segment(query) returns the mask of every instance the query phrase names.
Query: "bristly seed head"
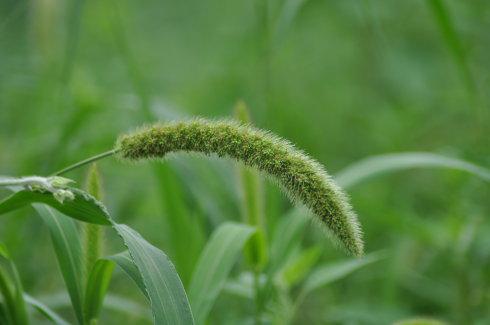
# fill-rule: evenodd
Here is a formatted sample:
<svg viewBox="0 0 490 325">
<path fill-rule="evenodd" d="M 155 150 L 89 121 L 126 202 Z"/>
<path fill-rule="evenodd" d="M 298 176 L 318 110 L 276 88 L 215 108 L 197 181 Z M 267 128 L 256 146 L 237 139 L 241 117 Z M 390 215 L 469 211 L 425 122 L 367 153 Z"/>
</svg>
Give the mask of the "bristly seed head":
<svg viewBox="0 0 490 325">
<path fill-rule="evenodd" d="M 346 196 L 318 162 L 308 156 L 288 142 L 268 132 L 235 121 L 223 120 L 212 121 L 203 119 L 196 119 L 187 121 L 174 122 L 146 127 L 134 133 L 120 136 L 116 145 L 120 157 L 126 160 L 134 161 L 144 159 L 153 159 L 164 158 L 167 153 L 183 151 L 188 152 L 198 152 L 206 155 L 215 154 L 221 157 L 230 157 L 259 170 L 278 182 L 293 201 L 300 201 L 310 209 L 333 237 L 334 241 L 340 243 L 351 254 L 359 256 L 363 254 L 363 246 L 362 237 L 356 214 L 353 211 Z"/>
</svg>

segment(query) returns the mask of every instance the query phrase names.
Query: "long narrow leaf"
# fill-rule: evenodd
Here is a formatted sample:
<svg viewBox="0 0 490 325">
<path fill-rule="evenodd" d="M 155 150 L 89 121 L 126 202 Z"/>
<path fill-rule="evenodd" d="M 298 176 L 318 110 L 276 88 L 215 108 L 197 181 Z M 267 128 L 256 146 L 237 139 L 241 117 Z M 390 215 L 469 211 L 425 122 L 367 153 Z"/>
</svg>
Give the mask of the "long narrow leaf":
<svg viewBox="0 0 490 325">
<path fill-rule="evenodd" d="M 451 53 L 458 68 L 460 70 L 461 76 L 467 88 L 470 92 L 474 92 L 476 90 L 474 80 L 470 70 L 465 49 L 457 32 L 454 22 L 451 17 L 447 7 L 443 0 L 428 0 L 426 2 L 433 15 L 448 48 Z"/>
<path fill-rule="evenodd" d="M 69 325 L 69 323 L 47 306 L 41 302 L 34 298 L 26 294 L 24 294 L 24 298 L 27 303 L 33 307 L 40 313 L 43 315 L 54 324 L 59 325 Z"/>
<path fill-rule="evenodd" d="M 127 250 L 125 252 L 115 255 L 108 257 L 108 258 L 116 263 L 135 283 L 139 287 L 140 291 L 144 294 L 146 298 L 150 301 L 150 298 L 146 289 L 146 287 L 140 273 L 131 256 Z"/>
<path fill-rule="evenodd" d="M 406 152 L 402 153 L 397 153 L 368 157 L 352 164 L 334 176 L 339 185 L 345 188 L 351 187 L 366 179 L 385 173 L 400 170 L 416 168 L 425 168 L 429 167 L 436 168 L 448 168 L 468 172 L 486 181 L 490 182 L 490 170 L 462 160 L 447 157 L 431 153 L 419 152 Z"/>
<path fill-rule="evenodd" d="M 173 265 L 165 254 L 160 250 L 150 244 L 140 236 L 137 232 L 125 225 L 114 224 L 114 227 L 123 240 L 129 251 L 134 262 L 138 268 L 149 296 L 151 306 L 155 324 L 184 325 L 189 325 L 194 324 L 193 317 L 185 291 L 178 275 Z"/>
<path fill-rule="evenodd" d="M 233 265 L 241 252 L 246 242 L 254 232 L 254 228 L 243 224 L 225 223 L 218 228 L 212 235 L 200 257 L 194 271 L 189 289 L 189 295 L 195 318 L 197 324 L 204 324 L 207 317 L 217 297 L 225 283 Z"/>
<path fill-rule="evenodd" d="M 335 263 L 331 263 L 318 267 L 310 274 L 303 287 L 302 291 L 304 295 L 325 285 L 343 278 L 355 271 L 365 266 L 380 260 L 385 256 L 378 252 L 376 253 L 372 253 L 362 258 L 357 258 Z"/>
<path fill-rule="evenodd" d="M 49 228 L 53 244 L 61 271 L 70 296 L 77 319 L 80 324 L 84 324 L 83 308 L 84 294 L 83 290 L 84 286 L 82 281 L 84 277 L 83 273 L 82 252 L 82 247 L 80 237 L 75 222 L 71 219 L 61 214 L 51 207 L 41 204 L 35 203 L 34 207 Z"/>
<path fill-rule="evenodd" d="M 146 307 L 137 302 L 125 297 L 109 293 L 108 293 L 104 300 L 104 309 L 112 311 L 127 315 L 130 315 L 139 318 L 151 321 L 151 313 Z M 64 291 L 56 293 L 42 296 L 40 298 L 44 303 L 52 309 L 61 309 L 65 308 L 70 307 L 71 302 L 69 297 Z"/>
<path fill-rule="evenodd" d="M 44 203 L 69 216 L 76 219 L 87 222 L 105 225 L 110 225 L 109 216 L 105 208 L 101 203 L 85 192 L 74 188 L 68 188 L 74 195 L 74 199 L 72 200 L 67 199 L 62 203 L 56 200 L 52 194 L 47 192 L 42 193 L 37 191 L 23 190 L 16 192 L 1 202 L 0 203 L 0 215 L 20 208 L 33 203 Z"/>
<path fill-rule="evenodd" d="M 23 296 L 23 289 L 20 278 L 14 263 L 13 262 L 4 247 L 0 245 L 0 292 L 3 296 L 5 301 L 5 307 L 7 318 L 10 318 L 14 324 L 23 325 L 28 325 L 29 320 Z"/>
<path fill-rule="evenodd" d="M 303 208 L 294 208 L 283 217 L 276 228 L 271 244 L 271 259 L 269 267 L 269 272 L 272 274 L 278 271 L 288 258 L 300 241 L 300 237 L 302 234 L 307 222 L 307 218 L 303 217 L 308 213 Z"/>
<path fill-rule="evenodd" d="M 84 309 L 85 307 L 85 319 L 90 323 L 91 320 L 97 318 L 103 305 L 104 299 L 111 280 L 114 267 L 114 262 L 108 260 L 100 259 L 95 264 L 92 269 L 87 281 L 87 287 L 86 291 Z"/>
</svg>

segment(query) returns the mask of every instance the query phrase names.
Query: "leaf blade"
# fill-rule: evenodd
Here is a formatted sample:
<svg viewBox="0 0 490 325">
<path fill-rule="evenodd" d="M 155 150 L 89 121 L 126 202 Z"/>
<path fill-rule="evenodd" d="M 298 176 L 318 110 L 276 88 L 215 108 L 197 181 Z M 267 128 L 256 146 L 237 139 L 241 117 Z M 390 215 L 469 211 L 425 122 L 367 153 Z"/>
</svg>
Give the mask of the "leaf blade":
<svg viewBox="0 0 490 325">
<path fill-rule="evenodd" d="M 197 324 L 203 324 L 214 302 L 224 285 L 228 275 L 236 259 L 243 248 L 246 242 L 254 232 L 254 228 L 243 224 L 229 223 L 225 223 L 218 228 L 212 235 L 204 249 L 194 270 L 189 289 L 189 296 Z"/>
<path fill-rule="evenodd" d="M 173 265 L 165 254 L 160 250 L 150 244 L 145 240 L 135 231 L 127 226 L 114 223 L 114 228 L 122 238 L 131 255 L 131 256 L 141 275 L 149 297 L 155 324 L 181 324 L 183 325 L 194 324 L 193 316 L 191 310 L 185 291 L 178 275 Z"/>
<path fill-rule="evenodd" d="M 485 181 L 490 182 L 490 170 L 460 159 L 451 158 L 436 154 L 424 152 L 403 152 L 401 153 L 395 153 L 373 156 L 363 159 L 348 166 L 335 175 L 335 179 L 339 185 L 345 188 L 351 187 L 369 178 L 389 172 L 407 169 L 432 167 L 435 168 L 446 168 L 464 171 L 479 177 Z"/>
<path fill-rule="evenodd" d="M 80 324 L 84 323 L 83 305 L 84 297 L 84 287 L 82 282 L 83 276 L 82 246 L 81 241 L 75 221 L 63 215 L 54 209 L 43 204 L 34 203 L 33 206 L 47 225 L 50 231 L 51 237 L 61 272 L 68 290 L 77 319 Z"/>
<path fill-rule="evenodd" d="M 107 211 L 100 202 L 85 192 L 74 188 L 68 188 L 76 197 L 72 200 L 65 200 L 63 204 L 57 201 L 51 193 L 26 190 L 20 190 L 0 202 L 0 215 L 20 208 L 33 203 L 44 203 L 64 214 L 81 221 L 104 225 L 110 225 L 110 218 Z"/>
<path fill-rule="evenodd" d="M 69 323 L 56 313 L 50 308 L 38 300 L 26 294 L 24 294 L 24 298 L 27 303 L 29 304 L 48 319 L 57 325 L 69 325 Z"/>
<path fill-rule="evenodd" d="M 303 286 L 302 293 L 304 295 L 325 285 L 340 279 L 365 266 L 380 260 L 385 257 L 384 255 L 379 252 L 369 254 L 362 258 L 358 258 L 350 259 L 339 262 L 325 264 L 316 268 L 310 275 Z"/>
<path fill-rule="evenodd" d="M 97 318 L 103 305 L 104 299 L 106 294 L 112 277 L 112 273 L 115 265 L 111 260 L 99 259 L 93 267 L 88 278 L 87 283 L 84 306 L 85 310 L 85 319 L 90 323 L 91 320 Z"/>
</svg>

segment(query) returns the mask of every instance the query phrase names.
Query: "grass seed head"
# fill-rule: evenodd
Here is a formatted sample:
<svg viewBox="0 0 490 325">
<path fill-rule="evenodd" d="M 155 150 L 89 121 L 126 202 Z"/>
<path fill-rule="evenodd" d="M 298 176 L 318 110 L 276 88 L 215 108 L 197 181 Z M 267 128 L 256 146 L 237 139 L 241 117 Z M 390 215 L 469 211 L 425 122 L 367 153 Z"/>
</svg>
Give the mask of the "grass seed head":
<svg viewBox="0 0 490 325">
<path fill-rule="evenodd" d="M 145 127 L 131 134 L 122 135 L 118 140 L 116 146 L 120 157 L 126 160 L 133 161 L 164 158 L 170 152 L 196 152 L 208 155 L 215 154 L 220 157 L 230 157 L 264 173 L 278 183 L 294 202 L 301 202 L 310 209 L 331 236 L 334 241 L 344 247 L 351 254 L 359 256 L 363 254 L 363 247 L 362 236 L 356 215 L 353 211 L 347 197 L 319 163 L 294 147 L 291 143 L 265 131 L 230 120 L 219 120 L 213 121 L 202 119 L 195 119 L 187 121 L 173 122 Z"/>
</svg>

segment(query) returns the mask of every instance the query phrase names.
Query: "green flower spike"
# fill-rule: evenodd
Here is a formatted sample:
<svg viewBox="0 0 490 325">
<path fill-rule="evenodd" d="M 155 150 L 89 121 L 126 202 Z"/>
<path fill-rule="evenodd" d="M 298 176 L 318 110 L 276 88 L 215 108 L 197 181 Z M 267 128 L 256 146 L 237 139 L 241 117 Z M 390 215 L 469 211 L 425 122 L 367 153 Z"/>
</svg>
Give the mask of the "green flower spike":
<svg viewBox="0 0 490 325">
<path fill-rule="evenodd" d="M 299 201 L 310 209 L 334 240 L 346 249 L 349 253 L 359 256 L 363 254 L 363 246 L 362 237 L 356 214 L 352 210 L 347 197 L 319 163 L 294 147 L 291 143 L 265 131 L 233 121 L 225 120 L 210 121 L 203 119 L 194 120 L 155 125 L 143 128 L 131 134 L 123 135 L 118 139 L 115 150 L 122 159 L 130 161 L 164 158 L 168 153 L 181 151 L 202 153 L 206 155 L 215 154 L 220 157 L 230 157 L 262 172 L 279 184 L 294 202 Z"/>
</svg>

